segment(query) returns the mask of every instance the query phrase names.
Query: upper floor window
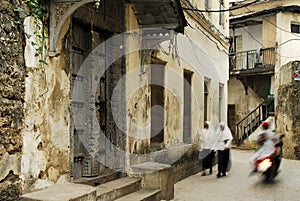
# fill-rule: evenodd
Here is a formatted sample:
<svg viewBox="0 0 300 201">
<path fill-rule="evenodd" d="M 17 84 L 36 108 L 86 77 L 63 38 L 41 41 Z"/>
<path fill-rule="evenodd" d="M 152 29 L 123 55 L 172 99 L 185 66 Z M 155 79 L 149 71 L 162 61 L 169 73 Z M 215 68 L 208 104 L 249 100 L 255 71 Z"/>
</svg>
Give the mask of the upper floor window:
<svg viewBox="0 0 300 201">
<path fill-rule="evenodd" d="M 224 119 L 222 117 L 223 115 L 222 111 L 223 109 L 223 101 L 224 89 L 224 85 L 220 83 L 219 88 L 219 120 L 220 122 Z"/>
<path fill-rule="evenodd" d="M 223 26 L 224 24 L 224 16 L 225 12 L 219 12 L 219 24 Z M 220 4 L 219 8 L 220 10 L 224 10 L 225 6 L 224 8 L 224 0 L 219 0 Z"/>
<path fill-rule="evenodd" d="M 208 10 L 210 9 L 210 0 L 205 0 L 205 9 Z"/>
<path fill-rule="evenodd" d="M 300 33 L 300 24 L 294 23 L 292 23 L 291 26 L 291 32 L 294 33 Z"/>
</svg>

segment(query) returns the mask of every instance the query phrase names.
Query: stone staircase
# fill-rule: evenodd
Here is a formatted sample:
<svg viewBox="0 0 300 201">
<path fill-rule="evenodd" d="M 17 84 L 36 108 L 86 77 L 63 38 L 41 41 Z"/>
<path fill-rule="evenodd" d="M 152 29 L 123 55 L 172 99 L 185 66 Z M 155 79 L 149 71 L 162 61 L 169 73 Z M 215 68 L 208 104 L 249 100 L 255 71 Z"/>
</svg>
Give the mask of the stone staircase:
<svg viewBox="0 0 300 201">
<path fill-rule="evenodd" d="M 169 165 L 153 162 L 147 162 L 145 163 L 137 164 L 131 167 L 130 177 L 124 177 L 103 183 L 99 183 L 100 180 L 85 179 L 86 184 L 71 183 L 61 184 L 57 184 L 41 190 L 29 193 L 23 195 L 21 199 L 23 201 L 114 201 L 112 200 L 121 201 L 150 201 L 171 200 L 174 196 L 174 178 L 171 170 L 171 166 Z"/>
<path fill-rule="evenodd" d="M 97 197 L 96 201 L 111 201 L 115 200 L 122 201 L 124 200 L 129 201 L 127 200 L 134 201 L 139 201 L 143 200 L 148 201 L 155 201 L 157 200 L 157 196 L 160 191 L 161 190 L 143 189 L 141 187 L 141 179 L 132 177 L 126 177 L 124 178 L 119 179 L 97 186 L 96 187 Z"/>
<path fill-rule="evenodd" d="M 158 195 L 160 192 L 160 190 L 146 189 L 141 189 L 141 179 L 132 177 L 124 177 L 119 179 L 108 182 L 94 187 L 87 185 L 73 183 L 63 184 L 57 184 L 42 190 L 41 190 L 23 195 L 21 200 L 24 201 L 111 201 L 115 200 L 120 201 L 158 201 Z"/>
</svg>

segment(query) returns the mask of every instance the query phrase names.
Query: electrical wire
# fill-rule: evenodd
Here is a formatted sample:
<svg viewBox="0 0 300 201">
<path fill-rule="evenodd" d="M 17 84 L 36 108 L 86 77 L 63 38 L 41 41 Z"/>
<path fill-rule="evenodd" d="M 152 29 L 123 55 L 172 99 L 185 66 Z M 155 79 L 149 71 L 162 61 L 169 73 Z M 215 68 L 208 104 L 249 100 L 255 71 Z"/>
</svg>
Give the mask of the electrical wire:
<svg viewBox="0 0 300 201">
<path fill-rule="evenodd" d="M 294 41 L 300 41 L 300 39 L 290 39 L 282 43 L 277 45 L 277 46 L 281 46 L 289 42 Z"/>
<path fill-rule="evenodd" d="M 247 30 L 245 27 L 242 27 L 243 30 L 247 33 L 248 33 L 249 36 L 255 41 L 259 44 L 264 48 L 266 47 L 258 40 L 248 31 Z"/>
<path fill-rule="evenodd" d="M 272 25 L 281 30 L 294 35 L 298 37 L 300 37 L 300 35 L 299 35 L 295 33 L 293 33 L 282 28 L 275 24 L 269 20 L 261 17 L 259 17 L 259 18 L 268 22 Z M 265 48 L 263 44 L 259 41 L 249 32 L 244 28 L 246 27 L 242 27 L 245 32 L 249 34 L 250 37 L 258 43 L 264 48 Z M 286 56 L 279 54 L 275 48 L 275 53 L 279 56 L 286 58 L 297 58 L 299 57 L 294 57 Z M 300 40 L 300 39 L 291 39 L 289 40 L 284 42 L 278 45 L 279 46 L 280 46 L 291 41 L 296 40 Z M 250 5 L 246 5 L 248 6 L 244 6 L 248 11 L 253 12 L 255 12 L 247 7 Z"/>
<path fill-rule="evenodd" d="M 277 28 L 283 31 L 291 34 L 295 36 L 300 37 L 300 35 L 293 33 L 282 28 L 275 24 L 269 20 L 261 17 L 259 17 L 259 18 L 268 22 Z M 292 57 L 283 55 L 282 56 L 279 52 L 278 54 L 277 47 L 275 51 L 275 52 L 278 56 L 286 58 L 294 59 L 295 58 L 299 58 L 299 56 Z M 248 33 L 250 36 L 251 37 L 263 47 L 265 46 L 260 42 L 250 33 L 243 27 L 244 31 Z M 284 44 L 294 40 L 300 40 L 300 39 L 291 39 L 289 40 L 288 40 L 278 45 L 278 46 L 282 46 Z M 246 6 L 245 8 L 249 11 L 251 12 L 255 12 L 254 11 L 250 9 Z"/>
<path fill-rule="evenodd" d="M 271 21 L 265 18 L 259 17 L 261 19 L 270 23 L 270 24 L 283 31 L 294 35 L 298 37 L 300 37 L 300 35 L 284 29 L 285 28 L 282 28 L 277 25 Z M 250 9 L 246 6 L 245 8 L 249 11 L 252 12 L 256 12 Z"/>
<path fill-rule="evenodd" d="M 264 48 L 266 47 L 259 41 L 249 32 L 243 27 L 243 30 L 247 33 L 248 33 L 251 38 L 252 38 Z M 300 55 L 298 56 L 293 56 L 293 57 L 282 55 L 279 53 L 278 52 L 276 47 L 275 51 L 275 55 L 276 54 L 281 57 L 293 59 L 295 58 L 299 58 L 300 56 Z"/>
<path fill-rule="evenodd" d="M 191 8 L 184 7 L 181 9 L 186 10 L 187 10 L 199 12 L 209 12 L 207 13 L 214 12 L 225 12 L 239 9 L 245 7 L 249 6 L 259 1 L 260 0 L 255 0 L 255 1 L 242 5 L 238 7 L 224 9 L 220 10 L 222 9 L 216 10 L 207 10 L 203 9 L 205 10 L 193 8 Z"/>
<path fill-rule="evenodd" d="M 211 29 L 214 30 L 224 38 L 226 39 L 228 37 L 226 36 L 215 26 L 207 19 L 201 11 L 197 12 L 201 14 L 200 15 L 202 18 L 203 19 L 208 23 L 206 24 L 209 24 Z M 190 1 L 188 0 L 184 0 L 190 5 L 188 6 L 194 7 Z M 188 22 L 187 24 L 192 28 Z M 202 31 L 201 29 L 200 31 Z"/>
</svg>

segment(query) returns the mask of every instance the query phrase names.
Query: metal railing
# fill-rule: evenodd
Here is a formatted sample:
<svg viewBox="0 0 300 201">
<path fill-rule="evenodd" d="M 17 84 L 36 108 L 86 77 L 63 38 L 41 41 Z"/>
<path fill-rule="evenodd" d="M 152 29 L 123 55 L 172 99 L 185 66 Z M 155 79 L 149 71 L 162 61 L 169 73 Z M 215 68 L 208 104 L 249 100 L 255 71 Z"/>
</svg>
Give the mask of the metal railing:
<svg viewBox="0 0 300 201">
<path fill-rule="evenodd" d="M 262 67 L 275 66 L 276 59 L 275 55 L 276 55 L 275 51 L 275 47 L 270 47 L 272 48 L 263 48 L 255 50 L 245 51 L 235 53 L 231 53 L 229 56 L 230 68 L 231 71 L 240 70 L 252 69 L 258 67 Z"/>
<path fill-rule="evenodd" d="M 265 102 L 264 102 L 258 106 L 251 112 L 245 117 L 236 124 L 236 135 L 237 145 L 240 146 L 247 137 L 251 135 L 252 132 L 256 130 L 262 121 L 266 119 L 267 117 L 267 107 Z"/>
</svg>

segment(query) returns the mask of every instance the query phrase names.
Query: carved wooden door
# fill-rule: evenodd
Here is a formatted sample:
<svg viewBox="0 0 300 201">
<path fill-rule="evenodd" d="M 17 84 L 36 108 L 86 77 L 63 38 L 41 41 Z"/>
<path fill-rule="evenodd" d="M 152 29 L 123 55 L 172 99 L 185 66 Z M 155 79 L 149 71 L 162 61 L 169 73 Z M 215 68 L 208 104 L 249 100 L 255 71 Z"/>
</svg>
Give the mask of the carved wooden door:
<svg viewBox="0 0 300 201">
<path fill-rule="evenodd" d="M 73 23 L 69 39 L 70 63 L 72 71 L 72 77 L 74 81 L 71 88 L 71 95 L 72 99 L 71 106 L 73 116 L 80 119 L 71 125 L 71 152 L 73 155 L 71 162 L 72 176 L 76 179 L 83 177 L 96 177 L 102 174 L 110 173 L 119 170 L 124 170 L 125 162 L 125 155 L 124 151 L 125 147 L 125 130 L 118 127 L 116 121 L 121 125 L 125 125 L 125 84 L 118 84 L 124 74 L 124 60 L 121 58 L 114 59 L 115 45 L 114 40 L 106 40 L 112 36 L 107 33 L 93 30 L 80 24 Z M 82 66 L 83 60 L 88 57 L 89 63 Z M 91 58 L 91 51 L 96 48 L 97 52 Z M 78 89 L 74 94 L 73 87 Z"/>
</svg>

